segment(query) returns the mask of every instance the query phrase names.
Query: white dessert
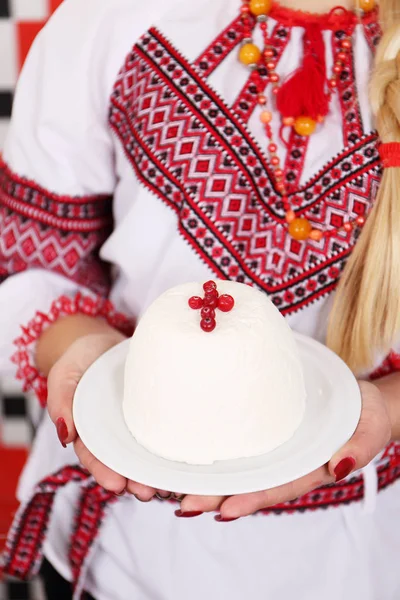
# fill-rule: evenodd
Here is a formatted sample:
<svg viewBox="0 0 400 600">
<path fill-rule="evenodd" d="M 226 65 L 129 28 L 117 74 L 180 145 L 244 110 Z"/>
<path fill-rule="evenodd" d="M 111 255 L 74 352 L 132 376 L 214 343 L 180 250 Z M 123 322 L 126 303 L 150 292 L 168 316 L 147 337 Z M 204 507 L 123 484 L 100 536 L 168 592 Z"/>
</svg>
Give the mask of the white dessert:
<svg viewBox="0 0 400 600">
<path fill-rule="evenodd" d="M 218 294 L 230 294 L 235 300 L 234 308 L 226 313 L 216 309 L 216 327 L 210 334 L 200 328 L 200 310 L 192 310 L 187 303 L 192 296 L 205 296 L 201 283 L 191 283 L 179 286 L 166 292 L 153 303 L 141 319 L 131 342 L 125 369 L 125 387 L 123 409 L 126 423 L 137 442 L 154 454 L 166 459 L 199 465 L 211 464 L 217 461 L 257 456 L 271 451 L 289 440 L 298 428 L 304 415 L 306 395 L 301 362 L 292 332 L 284 319 L 265 294 L 246 285 L 217 280 Z"/>
</svg>

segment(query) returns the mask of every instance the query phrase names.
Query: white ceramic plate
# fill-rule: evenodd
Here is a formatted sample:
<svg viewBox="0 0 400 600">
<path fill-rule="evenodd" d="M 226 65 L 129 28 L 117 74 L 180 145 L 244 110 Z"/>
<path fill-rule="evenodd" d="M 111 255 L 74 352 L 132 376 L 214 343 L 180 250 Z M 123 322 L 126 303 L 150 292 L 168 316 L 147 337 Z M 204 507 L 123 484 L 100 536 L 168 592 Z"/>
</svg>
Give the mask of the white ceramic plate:
<svg viewBox="0 0 400 600">
<path fill-rule="evenodd" d="M 74 402 L 74 418 L 79 435 L 89 450 L 106 465 L 127 478 L 160 489 L 189 494 L 214 495 L 227 495 L 247 493 L 269 489 L 297 479 L 311 472 L 329 461 L 333 454 L 349 440 L 357 427 L 361 410 L 361 399 L 358 384 L 349 369 L 335 354 L 319 343 L 300 335 L 296 336 L 304 369 L 307 393 L 306 413 L 302 424 L 291 440 L 272 452 L 255 458 L 220 462 L 210 466 L 195 466 L 164 460 L 148 452 L 135 441 L 125 424 L 122 411 L 124 367 L 129 341 L 124 342 L 110 350 L 92 365 L 81 380 L 76 392 Z"/>
</svg>

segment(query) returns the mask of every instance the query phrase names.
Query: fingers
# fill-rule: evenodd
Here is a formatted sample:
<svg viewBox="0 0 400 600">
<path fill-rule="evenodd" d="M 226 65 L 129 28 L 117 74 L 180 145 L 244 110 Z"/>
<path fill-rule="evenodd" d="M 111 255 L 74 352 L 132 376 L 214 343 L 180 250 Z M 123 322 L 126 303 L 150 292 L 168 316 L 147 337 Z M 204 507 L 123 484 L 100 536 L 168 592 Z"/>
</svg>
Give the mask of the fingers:
<svg viewBox="0 0 400 600">
<path fill-rule="evenodd" d="M 48 380 L 48 410 L 50 417 L 56 426 L 59 439 L 64 446 L 76 440 L 77 434 L 72 416 L 73 397 L 77 386 L 78 379 L 70 374 L 60 362 L 54 366 L 49 375 Z"/>
<path fill-rule="evenodd" d="M 182 513 L 203 512 L 210 512 L 217 511 L 221 505 L 225 498 L 222 496 L 192 496 L 188 495 L 182 500 L 180 509 Z"/>
<path fill-rule="evenodd" d="M 97 459 L 90 452 L 84 445 L 80 438 L 77 438 L 74 444 L 75 451 L 81 463 L 93 476 L 99 485 L 103 487 L 107 490 L 116 494 L 119 494 L 125 490 L 127 486 L 127 479 L 116 473 L 107 467 Z"/>
<path fill-rule="evenodd" d="M 127 485 L 127 491 L 131 494 L 135 496 L 136 498 L 142 502 L 148 502 L 155 496 L 156 492 L 154 488 L 140 484 L 134 481 L 128 480 Z"/>
<path fill-rule="evenodd" d="M 380 391 L 372 384 L 368 382 L 360 382 L 360 386 L 363 399 L 363 409 L 358 427 L 353 437 L 339 452 L 334 455 L 329 464 L 329 470 L 335 481 L 339 481 L 350 475 L 353 471 L 364 467 L 369 464 L 386 445 L 390 441 L 391 433 L 391 425 L 387 407 L 382 398 Z"/>
<path fill-rule="evenodd" d="M 319 487 L 332 483 L 333 479 L 329 474 L 327 467 L 323 467 L 313 473 L 298 480 L 279 487 L 261 492 L 230 497 L 223 502 L 220 509 L 221 517 L 225 520 L 234 519 L 251 515 L 263 509 L 296 499 Z"/>
</svg>

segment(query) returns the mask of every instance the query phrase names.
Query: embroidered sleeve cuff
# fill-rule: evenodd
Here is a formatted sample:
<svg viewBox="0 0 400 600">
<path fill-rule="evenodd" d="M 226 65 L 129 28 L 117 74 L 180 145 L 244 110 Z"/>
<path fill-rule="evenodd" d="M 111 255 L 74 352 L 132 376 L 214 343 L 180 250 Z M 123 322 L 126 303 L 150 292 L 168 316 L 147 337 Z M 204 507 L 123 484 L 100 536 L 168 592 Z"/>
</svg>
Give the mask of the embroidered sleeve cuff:
<svg viewBox="0 0 400 600">
<path fill-rule="evenodd" d="M 23 382 L 23 391 L 28 392 L 34 392 L 38 398 L 42 406 L 45 406 L 47 399 L 47 380 L 35 366 L 35 352 L 37 341 L 45 330 L 59 319 L 66 316 L 80 313 L 95 317 L 103 317 L 113 327 L 128 336 L 133 334 L 133 325 L 124 315 L 116 311 L 113 305 L 109 300 L 93 295 L 78 293 L 74 297 L 62 296 L 53 302 L 47 315 L 39 311 L 26 326 L 21 327 L 23 334 L 14 341 L 17 350 L 11 359 L 17 366 L 17 378 Z"/>
</svg>

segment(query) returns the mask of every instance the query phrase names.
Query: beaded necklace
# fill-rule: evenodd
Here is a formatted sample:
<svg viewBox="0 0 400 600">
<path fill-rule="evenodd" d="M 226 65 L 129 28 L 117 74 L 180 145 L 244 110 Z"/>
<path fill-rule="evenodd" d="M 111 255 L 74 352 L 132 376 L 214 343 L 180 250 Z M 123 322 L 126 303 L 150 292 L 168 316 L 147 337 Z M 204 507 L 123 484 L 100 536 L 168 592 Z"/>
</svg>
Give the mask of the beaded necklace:
<svg viewBox="0 0 400 600">
<path fill-rule="evenodd" d="M 272 0 L 243 0 L 240 11 L 244 30 L 244 38 L 239 53 L 240 62 L 253 71 L 259 71 L 263 68 L 267 69 L 268 81 L 272 86 L 272 91 L 276 100 L 276 107 L 281 115 L 282 124 L 281 138 L 284 142 L 283 131 L 285 127 L 293 128 L 297 135 L 304 137 L 310 137 L 324 121 L 329 111 L 330 101 L 337 87 L 339 78 L 349 59 L 354 28 L 357 18 L 355 14 L 341 7 L 337 7 L 329 14 L 342 16 L 344 35 L 334 59 L 334 64 L 331 76 L 327 78 L 325 60 L 325 49 L 320 25 L 312 25 L 305 30 L 305 48 L 303 64 L 287 81 L 280 85 L 280 77 L 276 71 L 276 51 L 269 38 L 267 23 L 269 14 L 274 4 Z M 308 219 L 297 217 L 290 204 L 280 159 L 277 153 L 278 147 L 271 128 L 272 112 L 267 109 L 267 98 L 261 86 L 261 76 L 258 88 L 258 103 L 261 109 L 260 117 L 268 140 L 268 151 L 271 165 L 273 169 L 276 189 L 281 196 L 286 214 L 286 222 L 289 234 L 296 240 L 303 241 L 309 239 L 319 242 L 323 238 L 332 236 L 335 231 L 314 229 Z M 360 216 L 355 219 L 344 223 L 337 231 L 351 232 L 355 228 L 364 226 L 366 220 L 364 216 Z M 357 12 L 362 15 L 376 9 L 376 0 L 358 0 Z M 253 42 L 254 21 L 259 24 L 263 36 L 264 46 L 262 50 Z"/>
</svg>

